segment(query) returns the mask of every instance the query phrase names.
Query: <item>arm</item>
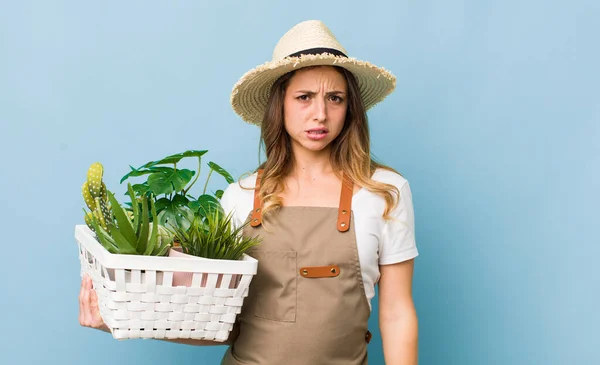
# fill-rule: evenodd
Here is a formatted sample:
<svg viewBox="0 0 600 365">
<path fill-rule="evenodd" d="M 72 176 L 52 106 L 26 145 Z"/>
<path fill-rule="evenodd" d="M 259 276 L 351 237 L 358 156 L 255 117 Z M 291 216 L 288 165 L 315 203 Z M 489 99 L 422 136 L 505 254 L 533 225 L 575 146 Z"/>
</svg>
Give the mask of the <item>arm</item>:
<svg viewBox="0 0 600 365">
<path fill-rule="evenodd" d="M 418 320 L 412 297 L 412 281 L 414 265 L 414 258 L 400 263 L 388 265 L 380 265 L 379 296 L 379 324 L 382 337 L 385 363 L 389 365 L 416 365 L 418 361 Z"/>
<path fill-rule="evenodd" d="M 92 281 L 87 275 L 83 278 L 79 298 L 79 304 L 80 308 L 79 315 L 79 321 L 81 326 L 94 328 L 106 332 L 110 333 L 110 329 L 108 327 L 103 321 L 99 311 L 97 295 L 92 287 Z M 238 326 L 234 326 L 234 330 L 232 331 L 228 340 L 224 342 L 218 342 L 207 340 L 183 339 L 160 339 L 164 341 L 182 344 L 200 346 L 230 345 L 232 338 L 235 338 L 235 332 Z"/>
</svg>

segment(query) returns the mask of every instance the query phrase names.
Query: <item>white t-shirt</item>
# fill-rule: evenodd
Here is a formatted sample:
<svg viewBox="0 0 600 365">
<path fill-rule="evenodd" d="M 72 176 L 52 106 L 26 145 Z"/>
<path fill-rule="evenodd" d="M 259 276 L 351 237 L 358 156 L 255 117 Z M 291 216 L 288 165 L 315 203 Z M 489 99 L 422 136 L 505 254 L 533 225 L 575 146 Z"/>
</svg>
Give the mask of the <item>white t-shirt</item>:
<svg viewBox="0 0 600 365">
<path fill-rule="evenodd" d="M 385 206 L 385 201 L 381 196 L 371 192 L 364 188 L 356 192 L 352 199 L 352 206 L 359 257 L 366 296 L 371 307 L 371 300 L 375 294 L 375 285 L 380 278 L 379 266 L 397 263 L 419 256 L 415 240 L 414 225 L 414 214 L 411 191 L 408 182 L 405 178 L 394 172 L 382 169 L 377 169 L 372 178 L 377 181 L 394 185 L 400 190 L 400 199 L 397 206 L 391 213 L 392 220 L 385 221 L 382 216 Z M 254 199 L 254 190 L 244 189 L 239 186 L 238 182 L 234 182 L 227 187 L 220 202 L 226 213 L 233 211 L 234 224 L 239 225 L 244 223 L 253 207 Z M 255 186 L 256 178 L 256 173 L 241 180 L 242 186 L 251 188 Z"/>
</svg>

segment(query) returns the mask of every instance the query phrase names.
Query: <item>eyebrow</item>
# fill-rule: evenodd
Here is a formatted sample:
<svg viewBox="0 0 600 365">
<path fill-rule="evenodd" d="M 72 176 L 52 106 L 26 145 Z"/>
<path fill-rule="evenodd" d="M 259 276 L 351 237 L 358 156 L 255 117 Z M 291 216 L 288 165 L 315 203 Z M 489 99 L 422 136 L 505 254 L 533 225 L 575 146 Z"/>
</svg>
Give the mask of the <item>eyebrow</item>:
<svg viewBox="0 0 600 365">
<path fill-rule="evenodd" d="M 308 90 L 297 90 L 293 92 L 296 93 L 298 93 L 307 94 L 311 96 L 318 94 L 316 92 Z M 346 92 L 339 90 L 335 90 L 333 91 L 327 92 L 326 95 L 333 95 L 346 94 Z"/>
</svg>

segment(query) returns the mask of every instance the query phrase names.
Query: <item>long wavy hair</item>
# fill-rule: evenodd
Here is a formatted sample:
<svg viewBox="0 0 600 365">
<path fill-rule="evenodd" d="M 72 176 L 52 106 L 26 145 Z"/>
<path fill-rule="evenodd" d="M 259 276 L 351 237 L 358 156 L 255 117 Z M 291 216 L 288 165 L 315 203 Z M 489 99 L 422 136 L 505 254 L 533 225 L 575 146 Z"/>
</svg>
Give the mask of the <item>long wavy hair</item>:
<svg viewBox="0 0 600 365">
<path fill-rule="evenodd" d="M 389 213 L 395 208 L 400 196 L 398 190 L 394 185 L 378 182 L 371 178 L 377 168 L 398 172 L 393 169 L 378 162 L 371 156 L 370 147 L 370 137 L 367 116 L 360 95 L 358 84 L 353 74 L 344 68 L 332 66 L 343 75 L 347 83 L 348 91 L 347 95 L 348 105 L 345 122 L 341 132 L 332 142 L 332 148 L 330 158 L 331 165 L 337 176 L 341 179 L 343 173 L 354 183 L 385 198 L 386 206 L 383 215 L 384 219 L 390 219 Z M 260 164 L 254 172 L 264 169 L 259 191 L 263 204 L 262 215 L 267 218 L 282 206 L 283 199 L 278 195 L 284 191 L 284 178 L 292 172 L 293 154 L 291 139 L 285 128 L 284 121 L 284 101 L 286 90 L 296 71 L 292 71 L 282 76 L 272 85 L 268 102 L 261 126 L 261 134 L 259 152 L 261 147 L 266 155 L 266 161 Z M 254 187 L 241 187 L 245 189 L 254 189 Z"/>
</svg>

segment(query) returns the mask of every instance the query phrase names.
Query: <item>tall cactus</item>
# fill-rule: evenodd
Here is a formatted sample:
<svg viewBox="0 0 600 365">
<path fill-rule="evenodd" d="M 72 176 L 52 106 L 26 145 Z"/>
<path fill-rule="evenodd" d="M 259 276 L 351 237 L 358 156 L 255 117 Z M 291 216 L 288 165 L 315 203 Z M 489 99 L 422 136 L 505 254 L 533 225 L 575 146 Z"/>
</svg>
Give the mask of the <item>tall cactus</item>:
<svg viewBox="0 0 600 365">
<path fill-rule="evenodd" d="M 87 172 L 87 180 L 83 183 L 82 190 L 82 195 L 87 206 L 91 212 L 86 213 L 84 218 L 86 223 L 90 229 L 95 230 L 92 221 L 92 215 L 97 218 L 101 225 L 106 231 L 109 227 L 106 225 L 112 223 L 112 213 L 108 203 L 107 189 L 106 186 L 102 180 L 103 174 L 103 166 L 98 162 L 94 162 L 89 168 Z"/>
</svg>

